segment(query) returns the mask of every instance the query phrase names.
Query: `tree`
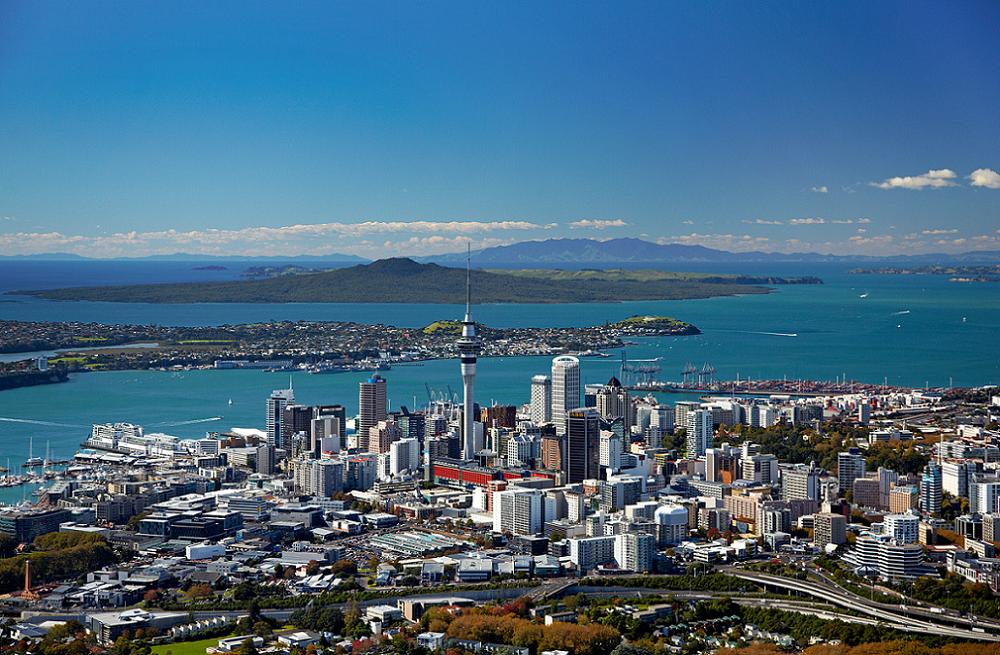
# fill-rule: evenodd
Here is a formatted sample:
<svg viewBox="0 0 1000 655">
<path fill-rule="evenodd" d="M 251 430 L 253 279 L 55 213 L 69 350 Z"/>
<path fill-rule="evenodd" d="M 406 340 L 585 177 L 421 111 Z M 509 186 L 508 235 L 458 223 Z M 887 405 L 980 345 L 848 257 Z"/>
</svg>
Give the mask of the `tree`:
<svg viewBox="0 0 1000 655">
<path fill-rule="evenodd" d="M 237 655 L 259 655 L 258 651 L 255 645 L 252 637 L 248 637 L 241 645 L 237 652 Z"/>
<path fill-rule="evenodd" d="M 200 584 L 192 584 L 184 593 L 189 599 L 194 600 L 208 598 L 213 596 L 214 592 L 208 584 L 198 583 Z"/>
</svg>

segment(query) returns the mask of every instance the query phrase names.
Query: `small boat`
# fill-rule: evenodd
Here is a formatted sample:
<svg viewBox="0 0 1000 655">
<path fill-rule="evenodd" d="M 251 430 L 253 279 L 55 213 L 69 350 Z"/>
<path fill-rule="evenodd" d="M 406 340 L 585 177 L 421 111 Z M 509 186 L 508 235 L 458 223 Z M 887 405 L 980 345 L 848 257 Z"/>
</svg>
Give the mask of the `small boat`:
<svg viewBox="0 0 1000 655">
<path fill-rule="evenodd" d="M 232 405 L 234 404 L 232 398 L 229 398 L 228 403 L 228 405 Z"/>
<path fill-rule="evenodd" d="M 868 297 L 870 293 L 866 292 L 864 293 L 859 295 L 859 298 L 864 299 Z"/>
</svg>

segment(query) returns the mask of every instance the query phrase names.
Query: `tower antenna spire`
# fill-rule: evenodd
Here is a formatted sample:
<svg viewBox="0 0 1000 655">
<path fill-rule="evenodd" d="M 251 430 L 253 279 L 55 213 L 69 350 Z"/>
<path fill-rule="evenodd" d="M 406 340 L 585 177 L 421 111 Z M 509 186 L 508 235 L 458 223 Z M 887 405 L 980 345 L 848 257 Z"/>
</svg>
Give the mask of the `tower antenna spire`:
<svg viewBox="0 0 1000 655">
<path fill-rule="evenodd" d="M 467 282 L 466 289 L 467 293 L 466 304 L 466 321 L 468 322 L 471 318 L 471 239 L 467 244 Z"/>
</svg>

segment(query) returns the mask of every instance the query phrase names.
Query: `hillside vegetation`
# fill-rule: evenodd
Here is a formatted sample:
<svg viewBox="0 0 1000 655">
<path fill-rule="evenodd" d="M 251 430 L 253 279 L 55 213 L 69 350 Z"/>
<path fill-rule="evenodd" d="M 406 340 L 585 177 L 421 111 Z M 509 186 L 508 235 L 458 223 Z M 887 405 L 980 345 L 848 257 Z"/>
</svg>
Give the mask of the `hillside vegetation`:
<svg viewBox="0 0 1000 655">
<path fill-rule="evenodd" d="M 443 267 L 435 264 L 421 264 L 407 258 L 394 258 L 346 268 L 310 274 L 281 276 L 276 278 L 208 283 L 183 283 L 67 288 L 11 292 L 57 300 L 160 303 L 287 303 L 293 302 L 461 303 L 465 296 L 466 273 L 464 269 Z M 746 283 L 742 278 L 642 271 L 512 271 L 502 272 L 474 270 L 472 274 L 473 293 L 476 303 L 554 303 L 705 298 L 726 295 L 768 293 L 768 288 Z"/>
</svg>

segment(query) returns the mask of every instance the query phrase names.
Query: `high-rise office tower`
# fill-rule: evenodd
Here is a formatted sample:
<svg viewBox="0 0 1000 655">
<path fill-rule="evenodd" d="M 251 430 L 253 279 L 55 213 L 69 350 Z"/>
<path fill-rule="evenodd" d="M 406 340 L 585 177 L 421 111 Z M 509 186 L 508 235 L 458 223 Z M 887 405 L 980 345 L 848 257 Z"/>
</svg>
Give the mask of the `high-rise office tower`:
<svg viewBox="0 0 1000 655">
<path fill-rule="evenodd" d="M 311 420 L 311 432 L 310 449 L 314 457 L 319 458 L 325 453 L 339 453 L 342 448 L 341 429 L 341 419 L 334 415 L 323 415 Z"/>
<path fill-rule="evenodd" d="M 941 465 L 935 462 L 929 462 L 925 467 L 920 479 L 919 495 L 920 511 L 930 514 L 938 514 L 941 510 L 941 504 L 943 492 L 943 477 Z M 977 508 L 972 511 L 978 511 Z"/>
<path fill-rule="evenodd" d="M 475 324 L 471 316 L 471 250 L 467 260 L 467 285 L 466 312 L 462 324 L 462 334 L 457 343 L 460 354 L 460 366 L 463 382 L 463 410 L 462 436 L 463 442 L 462 455 L 465 460 L 474 460 L 476 453 L 476 414 L 474 397 L 475 387 L 477 356 L 482 343 L 476 334 Z"/>
<path fill-rule="evenodd" d="M 630 396 L 616 377 L 612 377 L 596 394 L 596 407 L 602 418 L 610 422 L 616 419 L 622 419 L 623 436 L 629 434 L 633 421 L 633 409 Z"/>
<path fill-rule="evenodd" d="M 368 451 L 375 454 L 386 454 L 390 452 L 390 447 L 393 443 L 402 439 L 402 433 L 395 422 L 391 420 L 384 420 L 369 428 Z"/>
<path fill-rule="evenodd" d="M 416 439 L 419 443 L 423 442 L 425 435 L 425 415 L 421 412 L 410 412 L 405 406 L 400 409 L 399 415 L 394 415 L 397 423 L 403 435 L 403 438 L 411 438 Z"/>
<path fill-rule="evenodd" d="M 551 420 L 555 423 L 557 432 L 561 434 L 566 431 L 566 420 L 569 412 L 580 406 L 580 380 L 579 359 L 572 356 L 565 355 L 553 358 L 551 370 L 552 390 L 552 401 Z"/>
<path fill-rule="evenodd" d="M 391 444 L 389 449 L 390 461 L 390 473 L 393 477 L 398 476 L 405 471 L 414 471 L 418 469 L 421 463 L 420 456 L 420 448 L 417 439 L 413 438 L 404 438 Z"/>
<path fill-rule="evenodd" d="M 287 405 L 294 403 L 294 393 L 292 388 L 291 379 L 289 379 L 289 385 L 288 389 L 273 390 L 267 400 L 266 413 L 266 420 L 267 440 L 269 444 L 278 447 L 282 446 L 282 422 L 285 409 Z"/>
<path fill-rule="evenodd" d="M 550 377 L 543 375 L 537 375 L 532 378 L 531 385 L 530 408 L 531 421 L 537 425 L 550 422 L 552 419 L 552 383 Z"/>
<path fill-rule="evenodd" d="M 346 444 L 346 436 L 347 420 L 346 409 L 343 405 L 337 404 L 332 405 L 320 405 L 315 407 L 315 412 L 314 417 L 319 418 L 331 416 L 336 417 L 339 421 L 339 435 L 341 444 Z"/>
<path fill-rule="evenodd" d="M 621 463 L 623 451 L 623 439 L 611 431 L 606 431 L 601 434 L 600 439 L 600 447 L 599 464 L 614 473 L 618 472 L 621 467 Z"/>
<path fill-rule="evenodd" d="M 310 406 L 292 404 L 288 404 L 283 408 L 281 423 L 281 440 L 280 442 L 283 447 L 291 446 L 293 436 L 299 433 L 303 433 L 308 437 L 311 432 L 311 422 L 315 414 L 314 408 Z"/>
<path fill-rule="evenodd" d="M 356 431 L 359 449 L 363 452 L 369 451 L 369 429 L 387 418 L 386 401 L 387 403 L 386 380 L 376 373 L 366 381 L 361 382 L 359 386 L 359 417 Z"/>
<path fill-rule="evenodd" d="M 810 500 L 819 501 L 819 481 L 821 470 L 815 466 L 815 462 L 811 462 L 809 465 L 801 464 L 792 465 L 781 470 L 782 500 Z"/>
<path fill-rule="evenodd" d="M 837 464 L 838 462 L 838 483 L 840 491 L 852 490 L 854 480 L 865 475 L 866 471 L 865 458 L 858 448 L 851 448 L 846 452 L 838 453 Z"/>
<path fill-rule="evenodd" d="M 517 535 L 534 535 L 542 532 L 543 518 L 542 492 L 537 489 L 514 488 L 495 492 L 492 499 L 493 525 L 493 531 L 503 533 L 507 532 Z"/>
<path fill-rule="evenodd" d="M 256 457 L 256 472 L 264 474 L 272 474 L 275 469 L 275 461 L 276 457 L 275 450 L 275 446 L 268 444 L 257 446 Z"/>
<path fill-rule="evenodd" d="M 704 458 L 706 449 L 712 446 L 712 412 L 703 408 L 687 412 L 686 451 L 686 458 L 691 459 Z"/>
<path fill-rule="evenodd" d="M 566 420 L 566 446 L 564 454 L 566 483 L 578 483 L 588 479 L 599 479 L 600 431 L 600 416 L 594 408 L 578 408 L 569 411 Z"/>
</svg>

